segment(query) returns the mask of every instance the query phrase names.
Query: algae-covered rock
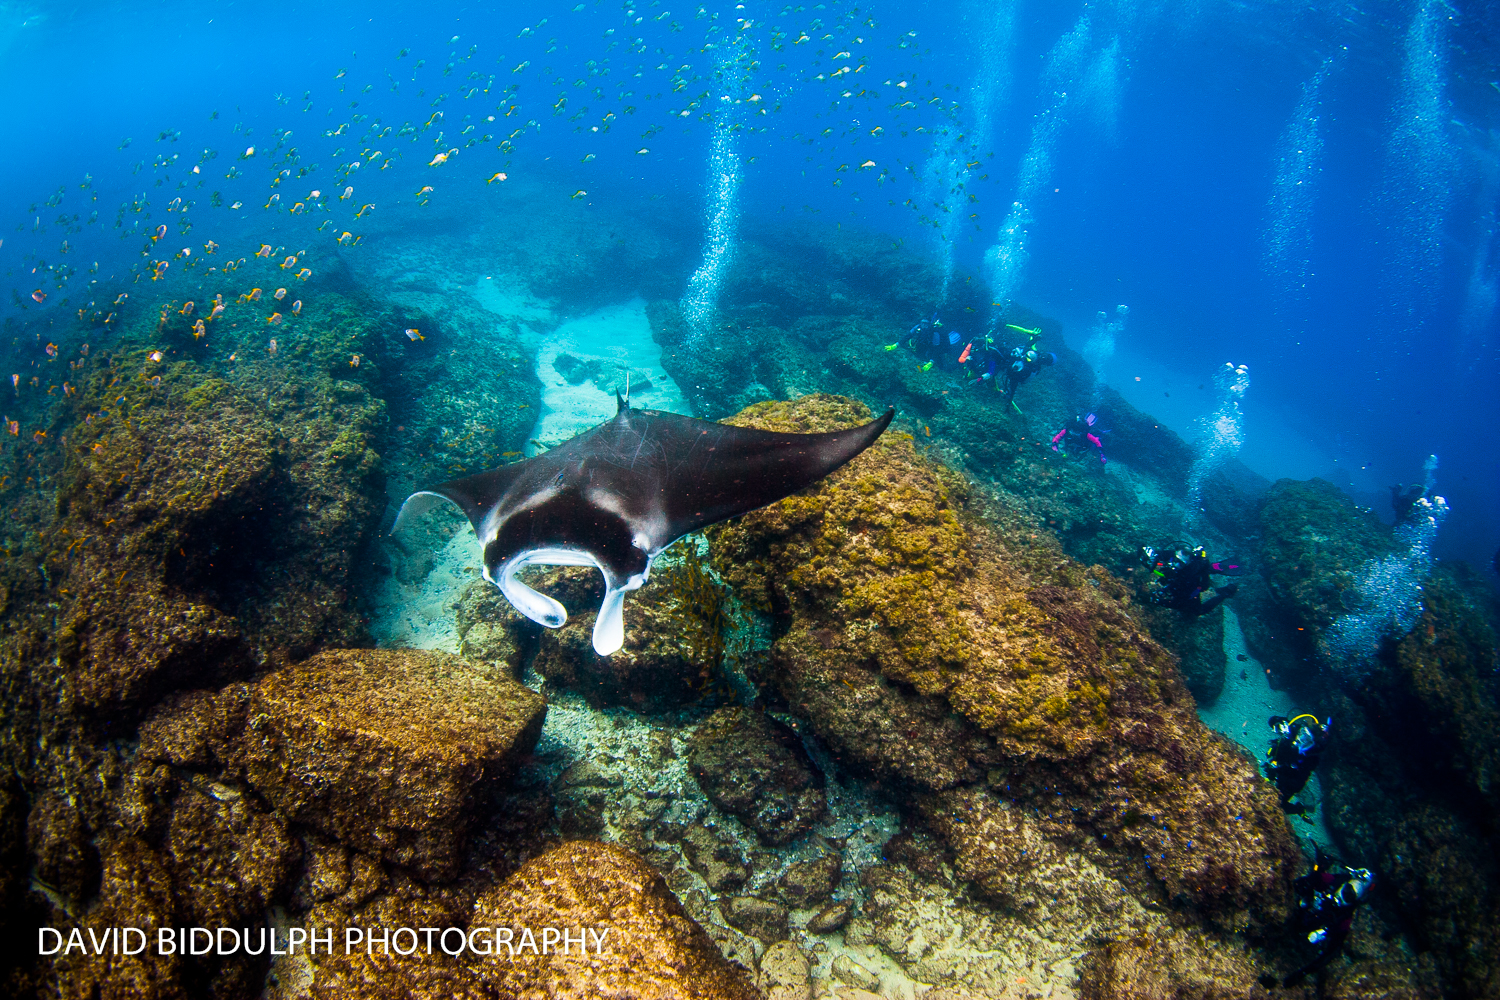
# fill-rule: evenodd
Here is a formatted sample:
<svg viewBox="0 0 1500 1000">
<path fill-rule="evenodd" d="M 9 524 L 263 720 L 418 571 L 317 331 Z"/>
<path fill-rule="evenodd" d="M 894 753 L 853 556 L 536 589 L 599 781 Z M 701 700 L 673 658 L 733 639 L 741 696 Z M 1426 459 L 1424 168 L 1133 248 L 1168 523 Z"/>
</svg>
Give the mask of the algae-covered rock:
<svg viewBox="0 0 1500 1000">
<path fill-rule="evenodd" d="M 752 896 L 737 896 L 730 899 L 723 911 L 725 919 L 732 925 L 757 938 L 768 946 L 785 938 L 787 934 L 788 911 L 786 907 L 778 903 Z"/>
<path fill-rule="evenodd" d="M 1384 900 L 1394 908 L 1415 949 L 1423 953 L 1445 995 L 1462 998 L 1490 997 L 1500 988 L 1500 873 L 1486 820 L 1475 808 L 1479 797 L 1437 778 L 1437 771 L 1427 770 L 1428 782 L 1416 781 L 1407 769 L 1413 749 L 1397 726 L 1376 726 L 1374 716 L 1347 697 L 1334 699 L 1333 756 L 1322 779 L 1325 792 L 1324 814 L 1350 862 L 1369 867 L 1380 877 Z"/>
<path fill-rule="evenodd" d="M 811 1000 L 813 994 L 808 959 L 798 946 L 788 939 L 771 944 L 759 962 L 757 985 L 765 995 L 767 1000 Z"/>
<path fill-rule="evenodd" d="M 695 731 L 689 742 L 689 763 L 700 786 L 716 805 L 742 818 L 766 844 L 781 845 L 809 831 L 822 817 L 826 808 L 823 777 L 805 751 L 795 730 L 762 713 L 738 707 L 720 708 Z"/>
<path fill-rule="evenodd" d="M 721 837 L 700 823 L 694 823 L 683 832 L 681 843 L 684 853 L 692 867 L 699 873 L 714 893 L 732 891 L 744 885 L 749 877 L 750 871 L 742 853 L 732 840 Z"/>
<path fill-rule="evenodd" d="M 450 877 L 456 870 L 472 813 L 488 792 L 509 776 L 539 736 L 545 708 L 541 698 L 508 677 L 483 675 L 457 656 L 420 651 L 339 650 L 323 653 L 265 679 L 253 691 L 244 753 L 249 780 L 283 817 L 311 826 L 347 844 L 435 878 Z"/>
<path fill-rule="evenodd" d="M 63 796 L 49 789 L 36 797 L 25 825 L 29 854 L 34 860 L 34 877 L 50 887 L 76 906 L 91 898 L 97 889 L 101 870 L 98 852 L 80 811 Z"/>
<path fill-rule="evenodd" d="M 461 595 L 455 617 L 460 640 L 459 653 L 467 658 L 505 664 L 513 675 L 519 677 L 523 662 L 535 639 L 536 628 L 515 610 L 496 586 L 480 578 L 472 582 Z"/>
<path fill-rule="evenodd" d="M 819 905 L 830 896 L 839 883 L 842 871 L 842 857 L 837 853 L 826 853 L 810 860 L 798 862 L 790 865 L 779 881 L 778 887 L 782 898 L 793 908 L 807 908 Z"/>
<path fill-rule="evenodd" d="M 1325 630 L 1337 617 L 1359 607 L 1357 580 L 1366 563 L 1390 554 L 1395 550 L 1390 531 L 1373 513 L 1361 508 L 1331 483 L 1317 478 L 1303 482 L 1283 479 L 1273 484 L 1266 494 L 1260 513 L 1261 532 L 1260 568 L 1276 600 L 1295 615 L 1297 625 L 1307 629 Z"/>
<path fill-rule="evenodd" d="M 1212 705 L 1223 690 L 1226 675 L 1227 659 L 1224 649 L 1224 616 L 1221 610 L 1190 619 L 1185 618 L 1176 610 L 1164 607 L 1148 605 L 1139 607 L 1153 636 L 1178 656 L 1178 668 L 1184 682 L 1200 705 Z"/>
<path fill-rule="evenodd" d="M 1081 1000 L 1144 1000 L 1148 998 L 1207 1000 L 1271 1000 L 1274 996 L 1307 1000 L 1319 994 L 1310 983 L 1288 990 L 1261 984 L 1257 968 L 1238 949 L 1205 947 L 1205 942 L 1190 934 L 1175 934 L 1164 938 L 1141 935 L 1120 936 L 1093 951 L 1086 960 L 1077 990 Z"/>
<path fill-rule="evenodd" d="M 879 975 L 853 959 L 850 955 L 844 953 L 836 956 L 830 968 L 834 977 L 846 985 L 865 991 L 867 995 L 880 989 L 881 981 Z"/>
<path fill-rule="evenodd" d="M 98 851 L 92 891 L 82 905 L 66 904 L 37 922 L 60 928 L 139 927 L 151 934 L 153 947 L 135 955 L 66 951 L 49 964 L 49 994 L 67 997 L 113 997 L 244 996 L 256 991 L 265 974 L 266 956 L 161 954 L 154 946 L 154 927 L 240 927 L 261 925 L 288 888 L 301 852 L 283 822 L 267 814 L 245 788 L 146 759 L 122 773 L 113 762 L 99 761 L 119 796 L 114 821 L 82 842 L 70 825 L 39 819 L 34 830 L 53 839 L 52 847 L 85 844 Z M 38 844 L 43 858 L 52 852 Z"/>
<path fill-rule="evenodd" d="M 809 919 L 806 927 L 809 932 L 819 934 L 825 934 L 834 932 L 844 927 L 852 915 L 853 909 L 852 903 L 846 900 L 832 903 L 821 909 Z"/>
<path fill-rule="evenodd" d="M 1491 823 L 1500 823 L 1500 689 L 1493 683 L 1500 661 L 1493 602 L 1487 615 L 1483 605 L 1486 590 L 1463 566 L 1436 570 L 1423 586 L 1422 611 L 1414 628 L 1374 661 L 1360 688 L 1360 698 L 1389 739 L 1400 747 L 1410 762 L 1428 765 L 1461 788 L 1460 797 L 1475 796 Z"/>
<path fill-rule="evenodd" d="M 691 539 L 682 541 L 658 557 L 647 584 L 627 597 L 624 646 L 610 657 L 599 656 L 593 649 L 592 632 L 603 593 L 600 576 L 595 570 L 554 570 L 538 574 L 531 585 L 552 595 L 569 609 L 569 619 L 561 629 L 541 631 L 533 667 L 551 682 L 576 690 L 596 705 L 621 705 L 647 712 L 665 711 L 698 698 L 718 674 L 724 655 L 724 633 L 728 625 L 728 590 L 711 576 Z"/>
<path fill-rule="evenodd" d="M 698 997 L 704 1000 L 752 1000 L 758 996 L 745 970 L 731 966 L 682 906 L 656 871 L 623 848 L 590 842 L 572 842 L 526 864 L 511 878 L 475 903 L 470 926 L 591 929 L 608 935 L 600 949 L 586 957 L 521 953 L 510 961 L 481 963 L 485 976 L 494 978 L 505 994 L 521 1000 L 544 997 L 577 998 L 610 995 L 656 998 Z"/>
<path fill-rule="evenodd" d="M 1140 628 L 1123 585 L 1099 567 L 1082 568 L 1037 534 L 1005 533 L 973 515 L 967 481 L 917 454 L 909 437 L 891 431 L 853 461 L 806 491 L 710 531 L 715 565 L 747 602 L 767 609 L 777 618 L 771 677 L 780 694 L 847 766 L 908 789 L 935 791 L 986 783 L 996 797 L 1043 812 L 1049 840 L 1067 843 L 1082 834 L 1108 849 L 1105 862 L 1140 891 L 1191 904 L 1228 926 L 1276 924 L 1286 917 L 1295 848 L 1273 791 L 1249 761 L 1202 725 L 1169 655 Z M 729 422 L 781 431 L 822 431 L 855 424 L 867 417 L 863 405 L 815 395 L 790 403 L 759 404 Z M 946 835 L 962 844 L 958 823 Z"/>
</svg>

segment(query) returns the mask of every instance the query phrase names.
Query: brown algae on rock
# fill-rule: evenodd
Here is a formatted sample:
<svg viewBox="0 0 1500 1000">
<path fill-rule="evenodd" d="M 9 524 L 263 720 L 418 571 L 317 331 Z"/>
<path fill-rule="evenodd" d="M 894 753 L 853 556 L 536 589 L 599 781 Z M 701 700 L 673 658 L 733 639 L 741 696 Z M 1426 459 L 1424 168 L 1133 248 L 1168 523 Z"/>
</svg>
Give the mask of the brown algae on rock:
<svg viewBox="0 0 1500 1000">
<path fill-rule="evenodd" d="M 1227 926 L 1270 925 L 1285 919 L 1296 852 L 1272 792 L 1240 754 L 1200 723 L 1170 657 L 1134 621 L 1125 588 L 1103 569 L 1078 566 L 1047 542 L 985 524 L 966 509 L 968 485 L 958 476 L 919 456 L 911 439 L 889 434 L 864 454 L 805 493 L 710 531 L 716 566 L 726 578 L 785 621 L 772 651 L 772 678 L 783 696 L 846 763 L 885 783 L 934 792 L 979 782 L 1042 818 L 1052 837 L 1083 838 L 1125 882 L 1159 893 L 1163 902 L 1185 900 Z M 864 407 L 835 397 L 811 396 L 795 402 L 756 404 L 734 420 L 769 429 L 817 430 L 862 422 Z"/>
<path fill-rule="evenodd" d="M 410 650 L 368 651 L 328 651 L 275 674 L 255 687 L 248 710 L 245 758 L 247 778 L 282 817 L 311 826 L 342 843 L 433 878 L 450 878 L 457 873 L 472 803 L 506 781 L 539 737 L 546 703 L 528 689 L 509 678 L 479 675 L 468 662 L 445 654 Z"/>
</svg>

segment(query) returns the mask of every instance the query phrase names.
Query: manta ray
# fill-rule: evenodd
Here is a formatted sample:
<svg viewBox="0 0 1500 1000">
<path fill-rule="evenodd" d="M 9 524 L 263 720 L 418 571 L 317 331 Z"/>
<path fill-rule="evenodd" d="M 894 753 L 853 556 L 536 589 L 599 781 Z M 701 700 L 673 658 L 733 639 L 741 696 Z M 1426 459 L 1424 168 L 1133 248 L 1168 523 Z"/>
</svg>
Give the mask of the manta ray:
<svg viewBox="0 0 1500 1000">
<path fill-rule="evenodd" d="M 400 531 L 410 518 L 443 501 L 454 503 L 469 518 L 483 549 L 483 573 L 522 615 L 548 628 L 560 628 L 568 616 L 562 604 L 517 580 L 517 572 L 530 565 L 594 566 L 602 572 L 607 589 L 592 632 L 595 651 L 605 657 L 619 650 L 624 642 L 623 595 L 645 584 L 654 559 L 675 540 L 698 529 L 773 503 L 821 479 L 868 448 L 890 424 L 894 409 L 862 426 L 830 433 L 792 434 L 742 428 L 660 411 L 636 409 L 618 395 L 615 417 L 534 458 L 414 492 L 403 504 L 392 533 Z"/>
</svg>

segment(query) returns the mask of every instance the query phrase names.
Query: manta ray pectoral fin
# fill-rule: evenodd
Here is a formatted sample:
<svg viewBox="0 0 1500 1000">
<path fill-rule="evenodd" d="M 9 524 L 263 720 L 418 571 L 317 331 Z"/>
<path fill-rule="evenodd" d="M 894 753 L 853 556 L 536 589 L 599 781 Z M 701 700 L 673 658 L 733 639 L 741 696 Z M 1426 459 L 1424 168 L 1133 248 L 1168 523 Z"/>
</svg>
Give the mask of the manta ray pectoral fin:
<svg viewBox="0 0 1500 1000">
<path fill-rule="evenodd" d="M 400 509 L 391 530 L 391 535 L 397 535 L 406 529 L 414 520 L 440 504 L 451 503 L 462 508 L 456 501 L 440 493 L 429 491 L 419 491 L 409 496 Z"/>
<path fill-rule="evenodd" d="M 569 549 L 554 548 L 529 550 L 518 554 L 501 567 L 497 579 L 492 578 L 512 605 L 526 617 L 548 628 L 560 628 L 567 620 L 567 610 L 554 599 L 533 589 L 517 579 L 518 570 L 533 565 L 599 566 L 597 560 L 589 554 Z"/>
</svg>

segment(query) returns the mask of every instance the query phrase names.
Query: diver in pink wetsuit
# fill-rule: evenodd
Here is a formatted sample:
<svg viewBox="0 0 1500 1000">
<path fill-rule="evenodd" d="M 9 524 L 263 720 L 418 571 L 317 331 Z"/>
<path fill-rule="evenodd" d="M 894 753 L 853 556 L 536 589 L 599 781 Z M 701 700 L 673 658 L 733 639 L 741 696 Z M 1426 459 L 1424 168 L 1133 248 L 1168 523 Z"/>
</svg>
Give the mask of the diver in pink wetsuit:
<svg viewBox="0 0 1500 1000">
<path fill-rule="evenodd" d="M 1101 465 L 1107 464 L 1107 460 L 1102 443 L 1102 436 L 1108 432 L 1098 428 L 1096 414 L 1090 413 L 1086 416 L 1077 416 L 1054 435 L 1051 439 L 1052 450 L 1065 455 L 1080 456 L 1092 451 L 1096 454 Z"/>
</svg>

